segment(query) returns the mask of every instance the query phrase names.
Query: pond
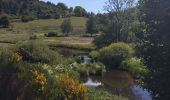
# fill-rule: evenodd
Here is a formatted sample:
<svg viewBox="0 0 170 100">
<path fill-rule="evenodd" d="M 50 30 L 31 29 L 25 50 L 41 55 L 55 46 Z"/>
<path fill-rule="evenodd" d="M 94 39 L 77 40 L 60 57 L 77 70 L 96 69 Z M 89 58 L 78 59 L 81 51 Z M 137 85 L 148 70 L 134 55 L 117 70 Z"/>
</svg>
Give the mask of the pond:
<svg viewBox="0 0 170 100">
<path fill-rule="evenodd" d="M 147 90 L 142 88 L 135 84 L 133 79 L 129 73 L 125 71 L 114 70 L 104 73 L 102 77 L 92 76 L 91 76 L 87 79 L 86 80 L 84 84 L 88 86 L 99 88 L 101 88 L 115 94 L 120 95 L 127 97 L 131 100 L 152 100 L 152 99 L 148 91 Z"/>
</svg>

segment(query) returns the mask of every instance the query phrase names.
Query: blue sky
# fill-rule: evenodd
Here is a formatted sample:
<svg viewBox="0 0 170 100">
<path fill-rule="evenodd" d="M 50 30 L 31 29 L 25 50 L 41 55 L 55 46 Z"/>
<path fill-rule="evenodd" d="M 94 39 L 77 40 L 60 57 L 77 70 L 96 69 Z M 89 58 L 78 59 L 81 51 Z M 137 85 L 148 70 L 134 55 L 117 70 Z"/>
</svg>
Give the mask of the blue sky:
<svg viewBox="0 0 170 100">
<path fill-rule="evenodd" d="M 89 12 L 92 12 L 90 11 L 97 13 L 99 12 L 97 11 L 104 12 L 103 7 L 105 4 L 105 2 L 108 0 L 42 0 L 44 1 L 48 1 L 52 2 L 56 4 L 59 2 L 63 2 L 64 3 L 69 7 L 74 7 L 78 5 L 78 6 L 82 6 L 83 7 Z"/>
</svg>

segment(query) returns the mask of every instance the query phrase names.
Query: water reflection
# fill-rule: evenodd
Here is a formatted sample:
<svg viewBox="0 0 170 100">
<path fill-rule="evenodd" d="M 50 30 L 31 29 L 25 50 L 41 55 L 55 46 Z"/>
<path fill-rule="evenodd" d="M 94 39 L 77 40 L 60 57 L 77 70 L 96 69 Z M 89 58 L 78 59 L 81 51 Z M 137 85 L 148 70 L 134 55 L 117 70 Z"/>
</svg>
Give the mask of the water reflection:
<svg viewBox="0 0 170 100">
<path fill-rule="evenodd" d="M 100 82 L 94 81 L 90 78 L 88 78 L 87 82 L 84 83 L 84 85 L 92 87 L 97 87 L 102 86 L 102 83 Z"/>
<path fill-rule="evenodd" d="M 144 89 L 139 87 L 140 86 L 135 85 L 131 76 L 128 72 L 124 71 L 113 70 L 113 71 L 108 72 L 104 73 L 102 77 L 100 77 L 92 76 L 87 79 L 85 83 L 85 85 L 89 86 L 98 87 L 99 87 L 106 90 L 110 92 L 118 95 L 122 95 L 127 97 L 132 100 L 152 100 L 152 99 L 147 90 Z"/>
</svg>

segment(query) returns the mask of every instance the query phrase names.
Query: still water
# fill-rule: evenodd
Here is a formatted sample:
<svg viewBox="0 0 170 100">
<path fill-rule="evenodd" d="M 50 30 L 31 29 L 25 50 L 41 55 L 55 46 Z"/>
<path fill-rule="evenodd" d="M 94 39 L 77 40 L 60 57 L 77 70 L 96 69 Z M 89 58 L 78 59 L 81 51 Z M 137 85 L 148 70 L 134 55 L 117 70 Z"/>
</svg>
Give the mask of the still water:
<svg viewBox="0 0 170 100">
<path fill-rule="evenodd" d="M 147 90 L 142 88 L 135 84 L 133 79 L 129 73 L 125 71 L 112 70 L 112 71 L 104 73 L 102 77 L 90 76 L 86 81 L 84 84 L 88 86 L 99 88 L 105 89 L 106 90 L 110 92 L 115 94 L 120 95 L 127 97 L 131 100 L 152 100 L 152 99 L 148 91 Z"/>
</svg>

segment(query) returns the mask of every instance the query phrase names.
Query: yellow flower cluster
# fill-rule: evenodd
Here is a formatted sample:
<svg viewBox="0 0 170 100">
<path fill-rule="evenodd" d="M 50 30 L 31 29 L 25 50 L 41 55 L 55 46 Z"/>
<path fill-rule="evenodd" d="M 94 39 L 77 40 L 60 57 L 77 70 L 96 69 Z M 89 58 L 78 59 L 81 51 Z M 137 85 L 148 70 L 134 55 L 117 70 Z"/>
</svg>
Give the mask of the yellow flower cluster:
<svg viewBox="0 0 170 100">
<path fill-rule="evenodd" d="M 79 81 L 74 80 L 69 77 L 68 73 L 64 73 L 66 74 L 61 75 L 59 78 L 60 87 L 62 91 L 62 93 L 58 96 L 63 97 L 67 100 L 87 100 L 87 87 L 80 83 L 79 82 Z"/>
<path fill-rule="evenodd" d="M 36 83 L 38 83 L 39 84 L 41 89 L 39 89 L 43 91 L 45 87 L 46 83 L 47 85 L 47 80 L 44 74 L 36 70 L 34 72 L 33 70 L 33 75 L 34 73 Z"/>
<path fill-rule="evenodd" d="M 13 61 L 18 62 L 22 60 L 22 57 L 20 53 L 18 52 L 14 52 L 14 54 L 13 52 L 11 56 L 12 60 L 15 60 Z"/>
</svg>

